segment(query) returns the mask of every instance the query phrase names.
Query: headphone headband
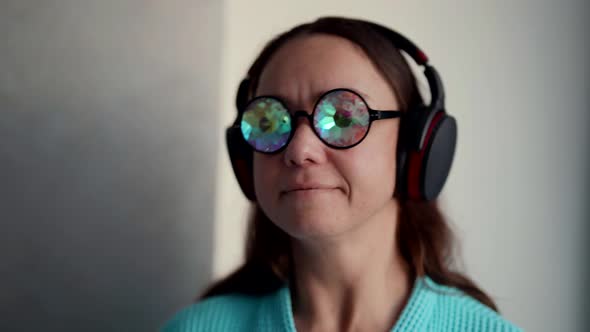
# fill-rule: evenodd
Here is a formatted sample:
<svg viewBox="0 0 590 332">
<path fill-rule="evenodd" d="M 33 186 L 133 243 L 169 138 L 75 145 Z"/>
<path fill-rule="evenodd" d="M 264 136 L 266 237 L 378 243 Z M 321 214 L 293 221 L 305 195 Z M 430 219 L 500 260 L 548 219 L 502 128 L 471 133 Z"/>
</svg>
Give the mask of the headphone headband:
<svg viewBox="0 0 590 332">
<path fill-rule="evenodd" d="M 376 23 L 370 22 L 366 22 L 376 31 L 387 38 L 399 49 L 403 51 L 407 54 L 419 65 L 424 66 L 424 74 L 428 82 L 431 94 L 431 102 L 429 106 L 432 109 L 437 110 L 444 109 L 444 88 L 442 82 L 438 73 L 434 67 L 428 64 L 429 59 L 427 55 L 411 41 L 402 35 L 391 29 Z"/>
<path fill-rule="evenodd" d="M 415 62 L 420 65 L 426 65 L 429 60 L 426 54 L 421 50 L 412 42 L 408 39 L 402 35 L 391 29 L 376 23 L 370 22 L 365 22 L 375 30 L 392 41 L 397 48 L 402 50 L 412 57 Z"/>
</svg>

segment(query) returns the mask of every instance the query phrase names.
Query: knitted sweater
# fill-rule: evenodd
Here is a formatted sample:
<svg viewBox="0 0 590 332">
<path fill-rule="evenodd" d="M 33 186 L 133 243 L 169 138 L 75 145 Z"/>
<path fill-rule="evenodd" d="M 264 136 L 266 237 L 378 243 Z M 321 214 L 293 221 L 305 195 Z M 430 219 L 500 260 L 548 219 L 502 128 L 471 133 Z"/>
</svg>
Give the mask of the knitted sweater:
<svg viewBox="0 0 590 332">
<path fill-rule="evenodd" d="M 202 332 L 235 331 L 296 332 L 292 310 L 290 292 L 287 284 L 273 293 L 260 297 L 234 294 L 211 297 L 181 310 L 163 326 L 161 332 Z M 426 276 L 416 279 L 410 297 L 399 318 L 390 331 L 397 332 L 406 331 L 435 332 L 457 331 L 490 332 L 516 332 L 522 330 L 503 318 L 494 311 L 457 289 L 435 283 L 432 279 Z"/>
</svg>

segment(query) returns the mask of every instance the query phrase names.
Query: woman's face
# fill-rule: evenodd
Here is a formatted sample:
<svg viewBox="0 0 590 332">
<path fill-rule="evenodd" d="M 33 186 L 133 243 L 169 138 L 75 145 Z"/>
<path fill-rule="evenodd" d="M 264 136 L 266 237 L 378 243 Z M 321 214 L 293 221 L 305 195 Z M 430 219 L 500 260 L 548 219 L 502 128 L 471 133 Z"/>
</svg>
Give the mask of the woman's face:
<svg viewBox="0 0 590 332">
<path fill-rule="evenodd" d="M 376 218 L 391 218 L 396 170 L 396 150 L 399 120 L 393 119 L 374 121 L 365 139 L 358 145 L 349 149 L 339 150 L 328 147 L 315 135 L 308 119 L 298 118 L 294 135 L 288 146 L 280 154 L 268 155 L 254 152 L 254 182 L 258 203 L 266 214 L 276 225 L 295 238 L 310 239 L 343 234 L 366 222 Z M 318 97 L 326 91 L 337 88 L 348 88 L 364 94 L 365 100 L 370 108 L 378 110 L 397 110 L 398 104 L 392 89 L 360 48 L 346 39 L 330 35 L 316 34 L 291 40 L 281 47 L 272 57 L 262 72 L 257 90 L 257 95 L 274 95 L 283 99 L 290 111 L 303 110 L 310 114 Z M 297 188 L 318 188 L 303 190 L 292 190 Z"/>
</svg>

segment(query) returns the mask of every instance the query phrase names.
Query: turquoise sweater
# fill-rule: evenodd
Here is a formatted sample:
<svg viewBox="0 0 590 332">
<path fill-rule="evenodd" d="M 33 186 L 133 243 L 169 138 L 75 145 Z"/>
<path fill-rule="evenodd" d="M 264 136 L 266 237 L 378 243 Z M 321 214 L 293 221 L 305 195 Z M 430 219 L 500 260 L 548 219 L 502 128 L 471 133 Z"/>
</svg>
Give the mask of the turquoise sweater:
<svg viewBox="0 0 590 332">
<path fill-rule="evenodd" d="M 289 287 L 286 285 L 273 293 L 259 297 L 233 294 L 212 297 L 183 309 L 164 325 L 162 332 L 190 332 L 245 331 L 296 332 L 292 311 Z M 391 330 L 395 332 L 408 331 L 445 331 L 504 332 L 523 331 L 489 308 L 455 288 L 439 285 L 426 276 L 416 279 L 409 299 L 398 320 Z"/>
</svg>

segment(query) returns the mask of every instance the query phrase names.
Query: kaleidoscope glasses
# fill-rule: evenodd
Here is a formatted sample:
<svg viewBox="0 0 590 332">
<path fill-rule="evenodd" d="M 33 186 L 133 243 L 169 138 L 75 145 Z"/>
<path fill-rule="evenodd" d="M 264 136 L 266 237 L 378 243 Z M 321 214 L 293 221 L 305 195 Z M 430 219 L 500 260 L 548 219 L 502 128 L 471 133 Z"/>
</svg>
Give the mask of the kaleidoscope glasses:
<svg viewBox="0 0 590 332">
<path fill-rule="evenodd" d="M 249 102 L 241 114 L 240 127 L 244 140 L 256 151 L 268 154 L 278 153 L 286 147 L 294 135 L 298 117 L 304 117 L 309 120 L 314 132 L 319 139 L 328 146 L 337 149 L 345 149 L 353 147 L 360 143 L 366 136 L 373 121 L 400 117 L 403 113 L 399 110 L 381 111 L 370 109 L 364 99 L 356 92 L 349 89 L 340 88 L 327 91 L 317 100 L 311 115 L 304 111 L 297 111 L 293 115 L 279 98 L 272 96 L 260 96 L 253 99 Z"/>
</svg>

